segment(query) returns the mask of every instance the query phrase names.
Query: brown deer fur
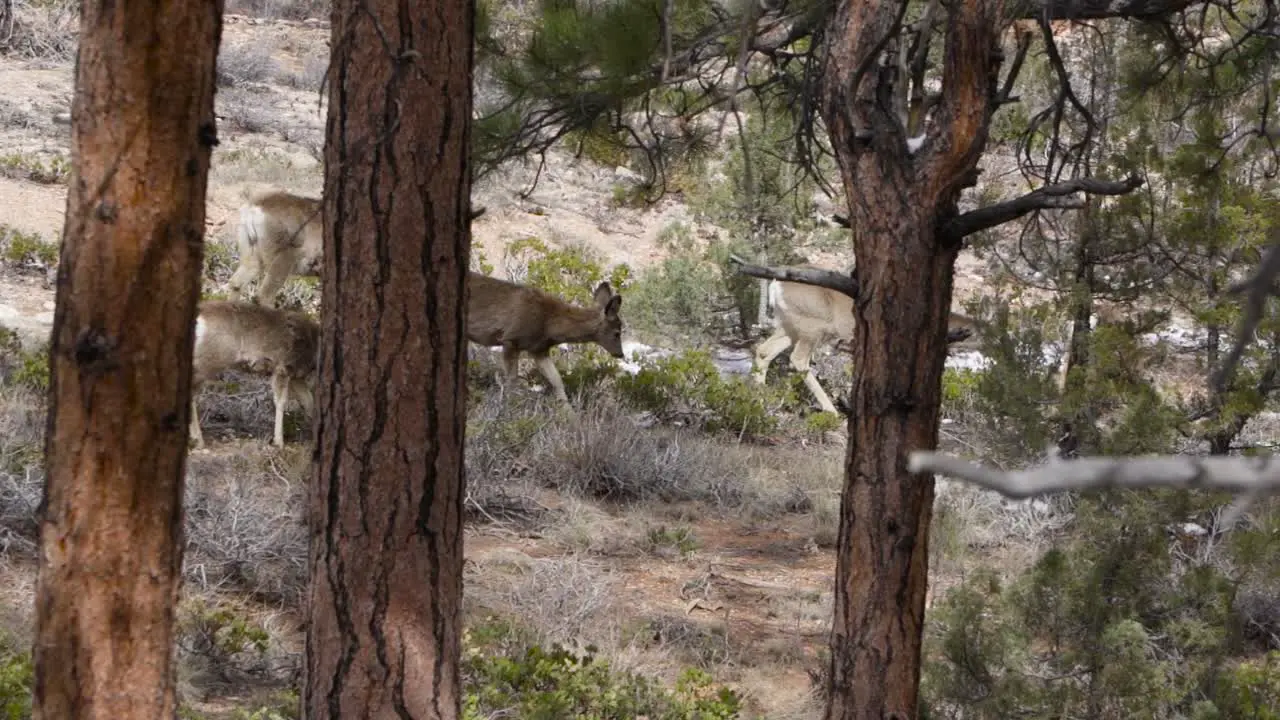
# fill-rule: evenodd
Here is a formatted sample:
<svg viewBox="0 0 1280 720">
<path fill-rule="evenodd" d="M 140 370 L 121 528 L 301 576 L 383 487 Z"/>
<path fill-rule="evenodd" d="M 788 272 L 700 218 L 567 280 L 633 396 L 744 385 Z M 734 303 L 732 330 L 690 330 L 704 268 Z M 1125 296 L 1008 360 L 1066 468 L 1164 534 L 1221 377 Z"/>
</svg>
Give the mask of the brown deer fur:
<svg viewBox="0 0 1280 720">
<path fill-rule="evenodd" d="M 608 282 L 601 283 L 594 292 L 595 307 L 578 307 L 544 291 L 472 272 L 469 276 L 469 295 L 467 309 L 467 336 L 470 341 L 485 346 L 502 346 L 505 377 L 511 381 L 517 376 L 519 357 L 522 352 L 530 354 L 560 401 L 568 403 L 562 379 L 549 355 L 550 349 L 564 343 L 595 342 L 616 358 L 622 358 L 622 322 L 618 314 L 622 298 L 613 292 Z"/>
<path fill-rule="evenodd" d="M 196 338 L 193 357 L 192 400 L 190 433 L 199 449 L 204 446 L 198 415 L 196 399 L 204 382 L 232 368 L 271 376 L 275 414 L 273 444 L 282 448 L 284 412 L 291 397 L 296 398 L 309 417 L 312 413 L 320 334 L 319 324 L 303 313 L 285 311 L 244 302 L 222 301 L 204 301 L 200 306 L 196 323 Z"/>
<path fill-rule="evenodd" d="M 228 282 L 228 290 L 239 299 L 245 299 L 244 287 L 255 279 L 260 281 L 253 300 L 259 304 L 274 308 L 276 295 L 290 275 L 318 276 L 321 270 L 323 247 L 322 200 L 274 190 L 249 195 L 247 203 L 240 208 L 237 241 L 239 256 L 238 267 Z"/>
<path fill-rule="evenodd" d="M 825 411 L 835 413 L 836 408 L 811 371 L 810 362 L 816 348 L 830 341 L 853 340 L 856 323 L 852 298 L 840 292 L 817 286 L 792 282 L 772 280 L 768 286 L 769 304 L 774 313 L 775 332 L 755 348 L 753 379 L 763 385 L 769 364 L 792 344 L 791 363 L 796 370 L 804 374 L 804 382 Z M 953 312 L 949 324 L 951 331 L 963 328 L 976 332 L 976 321 Z"/>
</svg>

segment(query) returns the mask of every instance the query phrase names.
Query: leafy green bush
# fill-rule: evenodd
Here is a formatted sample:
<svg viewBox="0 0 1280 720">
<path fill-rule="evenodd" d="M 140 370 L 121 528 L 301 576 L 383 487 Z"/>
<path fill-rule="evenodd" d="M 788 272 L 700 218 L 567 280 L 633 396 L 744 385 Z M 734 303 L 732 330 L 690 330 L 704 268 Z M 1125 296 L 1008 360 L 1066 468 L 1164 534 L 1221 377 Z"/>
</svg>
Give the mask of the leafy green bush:
<svg viewBox="0 0 1280 720">
<path fill-rule="evenodd" d="M 630 267 L 624 263 L 615 266 L 606 273 L 599 260 L 583 247 L 553 248 L 538 238 L 530 237 L 508 243 L 507 254 L 509 261 L 524 264 L 525 276 L 520 282 L 549 292 L 568 301 L 584 305 L 592 303 L 592 294 L 599 283 L 607 278 L 616 293 L 624 288 L 630 276 Z"/>
<path fill-rule="evenodd" d="M 1216 704 L 1223 717 L 1238 718 L 1248 718 L 1252 720 L 1280 720 L 1280 650 L 1268 652 L 1263 658 L 1241 662 L 1220 678 L 1216 695 Z"/>
<path fill-rule="evenodd" d="M 727 430 L 746 436 L 768 435 L 778 429 L 776 414 L 781 404 L 778 393 L 770 388 L 758 386 L 741 378 L 723 379 L 707 351 L 694 349 L 675 355 L 642 362 L 640 371 L 634 375 L 620 374 L 615 378 L 615 387 L 625 403 L 664 419 L 679 417 L 693 421 L 710 431 Z"/>
<path fill-rule="evenodd" d="M 462 670 L 465 688 L 463 715 L 467 720 L 480 720 L 498 713 L 527 720 L 558 720 L 562 718 L 649 718 L 653 720 L 709 720 L 738 718 L 741 710 L 741 699 L 728 688 L 714 686 L 709 675 L 691 667 L 682 674 L 673 691 L 665 690 L 653 681 L 641 676 L 612 670 L 607 662 L 596 658 L 592 647 L 580 655 L 556 645 L 549 650 L 535 645 L 521 652 L 494 653 L 468 644 L 464 639 Z"/>
<path fill-rule="evenodd" d="M 30 653 L 17 650 L 9 638 L 0 638 L 0 720 L 25 720 L 32 715 L 32 692 L 34 681 L 34 671 Z"/>
<path fill-rule="evenodd" d="M 1268 576 L 1280 569 L 1280 542 L 1269 531 L 1271 520 L 1250 531 L 1219 560 L 1191 561 L 1181 541 L 1171 539 L 1166 528 L 1209 511 L 1221 501 L 1207 494 L 1184 491 L 1144 492 L 1115 491 L 1082 496 L 1076 505 L 1076 522 L 1065 542 L 1042 555 L 1034 565 L 1005 585 L 992 570 L 974 574 L 933 607 L 928 618 L 922 694 L 935 717 L 1003 718 L 1008 717 L 1246 718 L 1273 717 L 1258 713 L 1261 707 L 1276 707 L 1280 662 L 1244 663 L 1235 670 L 1223 671 L 1223 659 L 1246 652 L 1239 633 L 1238 587 L 1253 575 Z"/>
<path fill-rule="evenodd" d="M 8 263 L 20 268 L 29 266 L 50 267 L 58 262 L 60 249 L 58 244 L 46 240 L 37 232 L 24 232 L 16 228 L 0 224 L 0 256 Z"/>
</svg>

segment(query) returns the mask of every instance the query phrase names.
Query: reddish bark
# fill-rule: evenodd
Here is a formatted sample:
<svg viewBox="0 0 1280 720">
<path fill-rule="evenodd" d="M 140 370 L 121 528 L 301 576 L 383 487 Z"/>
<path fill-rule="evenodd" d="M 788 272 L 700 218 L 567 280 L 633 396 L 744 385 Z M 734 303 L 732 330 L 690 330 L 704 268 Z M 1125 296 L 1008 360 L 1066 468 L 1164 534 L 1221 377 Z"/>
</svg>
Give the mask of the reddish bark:
<svg viewBox="0 0 1280 720">
<path fill-rule="evenodd" d="M 462 556 L 463 445 L 465 422 L 465 282 L 470 248 L 468 147 L 471 110 L 472 4 L 469 0 L 426 0 L 412 4 L 377 0 L 337 0 L 333 13 L 326 161 L 322 344 L 316 436 L 316 472 L 311 493 L 311 588 L 304 703 L 308 718 L 456 718 L 460 713 L 459 651 Z"/>
<path fill-rule="evenodd" d="M 215 59 L 220 38 L 222 3 L 110 2 L 84 0 L 72 124 L 72 163 L 50 359 L 52 381 L 46 449 L 48 475 L 41 530 L 41 562 L 36 601 L 34 718 L 173 719 L 175 712 L 173 657 L 174 609 L 179 596 L 183 537 L 182 507 L 195 313 L 200 292 L 207 174 L 215 136 L 213 109 Z"/>
</svg>

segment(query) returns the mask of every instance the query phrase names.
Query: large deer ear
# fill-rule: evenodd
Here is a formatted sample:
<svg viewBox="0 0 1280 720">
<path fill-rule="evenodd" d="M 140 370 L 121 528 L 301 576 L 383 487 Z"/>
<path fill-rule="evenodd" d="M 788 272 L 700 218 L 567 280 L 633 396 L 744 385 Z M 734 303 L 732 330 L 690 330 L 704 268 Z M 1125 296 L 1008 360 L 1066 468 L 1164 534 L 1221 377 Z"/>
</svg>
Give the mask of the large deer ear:
<svg viewBox="0 0 1280 720">
<path fill-rule="evenodd" d="M 608 317 L 616 317 L 618 313 L 622 300 L 621 295 L 613 295 L 608 301 L 604 308 L 605 315 Z"/>
<path fill-rule="evenodd" d="M 596 288 L 593 294 L 593 299 L 599 306 L 604 307 L 608 304 L 610 300 L 614 295 L 611 287 L 608 281 L 604 281 Z"/>
</svg>

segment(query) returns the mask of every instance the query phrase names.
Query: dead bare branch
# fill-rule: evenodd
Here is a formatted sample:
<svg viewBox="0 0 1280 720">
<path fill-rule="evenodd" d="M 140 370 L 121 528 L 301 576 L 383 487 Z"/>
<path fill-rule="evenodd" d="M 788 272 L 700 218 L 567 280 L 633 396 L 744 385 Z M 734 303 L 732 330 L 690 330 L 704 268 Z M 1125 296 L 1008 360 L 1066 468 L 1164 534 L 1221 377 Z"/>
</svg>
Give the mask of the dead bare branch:
<svg viewBox="0 0 1280 720">
<path fill-rule="evenodd" d="M 943 226 L 940 233 L 947 240 L 958 240 L 977 232 L 1011 221 L 1036 210 L 1045 209 L 1079 208 L 1084 204 L 1082 199 L 1073 197 L 1077 193 L 1114 196 L 1126 194 L 1141 186 L 1144 182 L 1141 177 L 1134 175 L 1123 181 L 1107 181 L 1091 178 L 1081 178 L 1043 187 L 1014 199 L 970 211 L 952 219 Z"/>
<path fill-rule="evenodd" d="M 858 284 L 851 275 L 835 271 L 812 268 L 774 268 L 756 265 L 748 262 L 737 255 L 731 254 L 729 260 L 739 266 L 737 271 L 741 274 L 753 277 L 806 284 L 831 289 L 856 299 L 858 292 Z"/>
<path fill-rule="evenodd" d="M 1280 490 L 1280 459 L 1275 456 L 1253 457 L 1199 457 L 1174 455 L 1130 457 L 1085 457 L 1068 460 L 1054 459 L 1043 465 L 1018 471 L 1004 471 L 974 463 L 952 455 L 929 451 L 916 451 L 909 454 L 908 472 L 940 474 L 993 490 L 1009 498 L 1022 499 L 1055 492 L 1121 488 L 1179 487 L 1230 492 L 1241 496 L 1224 515 L 1223 523 L 1226 528 L 1258 497 Z"/>
</svg>

